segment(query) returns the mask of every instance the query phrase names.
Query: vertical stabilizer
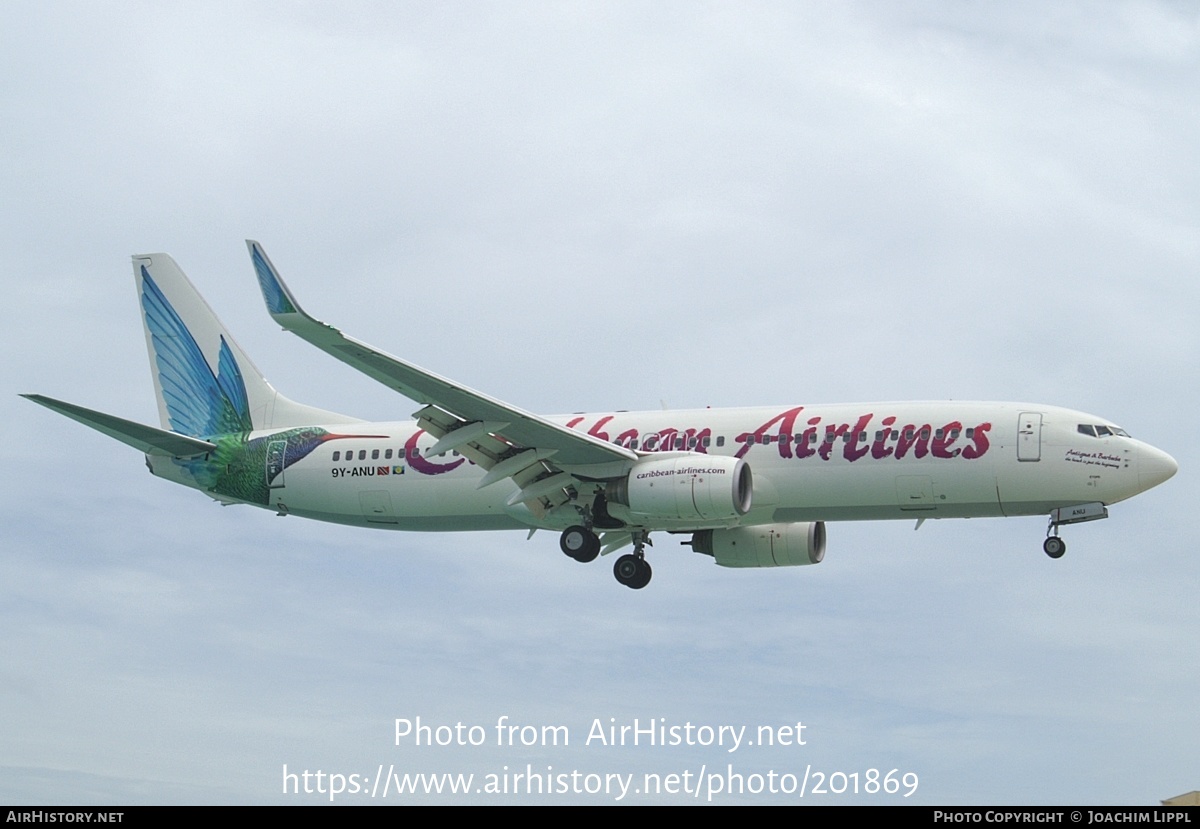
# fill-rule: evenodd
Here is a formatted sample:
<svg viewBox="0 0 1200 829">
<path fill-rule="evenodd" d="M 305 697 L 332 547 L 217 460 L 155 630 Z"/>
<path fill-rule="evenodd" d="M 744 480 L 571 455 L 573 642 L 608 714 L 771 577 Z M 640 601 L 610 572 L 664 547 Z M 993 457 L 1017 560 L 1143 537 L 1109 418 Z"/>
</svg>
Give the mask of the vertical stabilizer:
<svg viewBox="0 0 1200 829">
<path fill-rule="evenodd" d="M 356 419 L 299 404 L 280 395 L 255 367 L 170 256 L 160 253 L 133 256 L 133 266 L 162 427 L 197 438 L 229 433 L 320 424 L 360 422 Z"/>
</svg>

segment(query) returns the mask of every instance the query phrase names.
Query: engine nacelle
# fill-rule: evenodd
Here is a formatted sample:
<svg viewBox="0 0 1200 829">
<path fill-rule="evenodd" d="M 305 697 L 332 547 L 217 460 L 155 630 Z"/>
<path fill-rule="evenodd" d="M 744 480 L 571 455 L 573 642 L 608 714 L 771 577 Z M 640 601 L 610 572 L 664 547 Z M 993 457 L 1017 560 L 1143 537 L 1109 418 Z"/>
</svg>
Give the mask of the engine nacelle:
<svg viewBox="0 0 1200 829">
<path fill-rule="evenodd" d="M 624 505 L 636 516 L 679 521 L 736 519 L 750 511 L 752 496 L 752 477 L 750 468 L 743 459 L 725 456 L 693 455 L 645 459 L 638 462 L 625 478 L 612 482 L 606 487 L 605 496 L 611 502 Z"/>
<path fill-rule="evenodd" d="M 719 565 L 729 567 L 764 567 L 799 566 L 820 563 L 824 557 L 826 545 L 826 532 L 824 522 L 806 523 L 772 524 L 725 529 L 697 531 L 693 535 L 691 545 L 694 551 L 713 556 Z"/>
</svg>

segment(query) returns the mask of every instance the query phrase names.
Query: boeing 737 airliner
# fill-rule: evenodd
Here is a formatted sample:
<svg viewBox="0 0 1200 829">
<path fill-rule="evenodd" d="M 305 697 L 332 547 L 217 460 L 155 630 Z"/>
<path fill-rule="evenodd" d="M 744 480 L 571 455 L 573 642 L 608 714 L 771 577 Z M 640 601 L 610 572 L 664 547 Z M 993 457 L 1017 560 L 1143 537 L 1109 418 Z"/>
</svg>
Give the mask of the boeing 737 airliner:
<svg viewBox="0 0 1200 829">
<path fill-rule="evenodd" d="M 533 414 L 383 353 L 306 314 L 257 242 L 249 241 L 249 252 L 269 313 L 285 329 L 420 404 L 411 421 L 373 423 L 299 404 L 280 395 L 260 374 L 169 255 L 135 255 L 133 264 L 162 428 L 151 427 L 39 395 L 26 397 L 144 452 L 152 474 L 201 490 L 221 503 L 247 503 L 291 515 L 360 526 L 423 531 L 543 529 L 560 531 L 560 550 L 582 563 L 631 545 L 612 568 L 619 583 L 638 590 L 652 578 L 644 552 L 652 532 L 684 533 L 691 548 L 730 568 L 819 564 L 826 550 L 826 521 L 893 519 L 1049 515 L 1044 551 L 1056 559 L 1066 551 L 1058 527 L 1108 517 L 1107 506 L 1152 488 L 1176 474 L 1176 461 L 1102 418 L 1053 406 L 1014 403 L 920 402 L 603 413 L 550 417 Z"/>
</svg>

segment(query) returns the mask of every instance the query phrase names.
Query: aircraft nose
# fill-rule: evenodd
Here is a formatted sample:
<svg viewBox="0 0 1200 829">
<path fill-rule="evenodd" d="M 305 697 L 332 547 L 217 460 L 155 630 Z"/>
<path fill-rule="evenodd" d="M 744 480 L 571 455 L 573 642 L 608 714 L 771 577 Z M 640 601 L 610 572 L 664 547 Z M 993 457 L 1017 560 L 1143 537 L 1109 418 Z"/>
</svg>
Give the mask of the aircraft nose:
<svg viewBox="0 0 1200 829">
<path fill-rule="evenodd" d="M 1178 463 L 1168 454 L 1152 446 L 1144 445 L 1140 448 L 1138 474 L 1140 487 L 1145 490 L 1161 484 L 1177 473 Z"/>
</svg>

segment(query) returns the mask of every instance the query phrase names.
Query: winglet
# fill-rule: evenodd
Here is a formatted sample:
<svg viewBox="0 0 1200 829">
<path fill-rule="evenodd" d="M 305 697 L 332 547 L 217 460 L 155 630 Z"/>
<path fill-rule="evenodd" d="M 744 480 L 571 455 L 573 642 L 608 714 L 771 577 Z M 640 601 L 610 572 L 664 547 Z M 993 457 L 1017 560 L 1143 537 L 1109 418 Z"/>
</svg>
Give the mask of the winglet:
<svg viewBox="0 0 1200 829">
<path fill-rule="evenodd" d="M 278 317 L 294 314 L 298 314 L 307 317 L 282 280 L 260 244 L 253 240 L 245 240 L 258 278 L 263 296 L 269 312 L 277 322 L 284 322 Z"/>
</svg>

